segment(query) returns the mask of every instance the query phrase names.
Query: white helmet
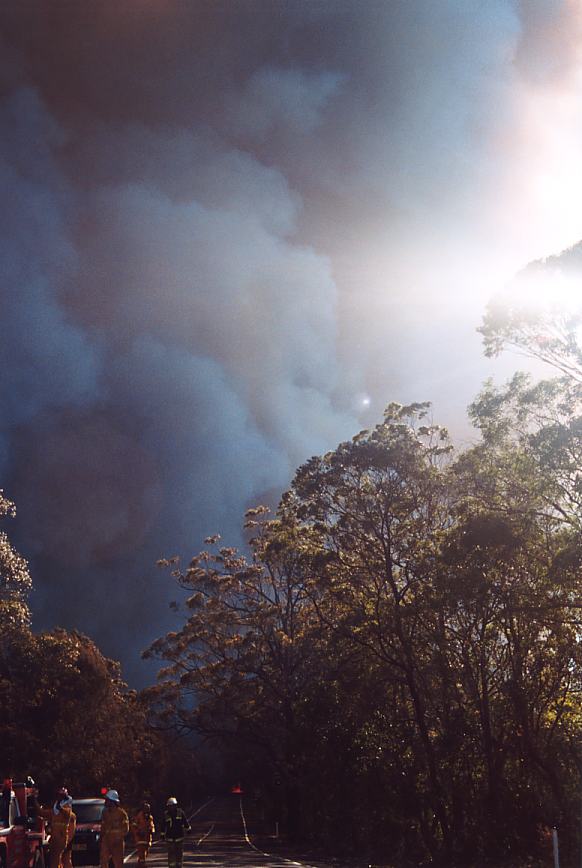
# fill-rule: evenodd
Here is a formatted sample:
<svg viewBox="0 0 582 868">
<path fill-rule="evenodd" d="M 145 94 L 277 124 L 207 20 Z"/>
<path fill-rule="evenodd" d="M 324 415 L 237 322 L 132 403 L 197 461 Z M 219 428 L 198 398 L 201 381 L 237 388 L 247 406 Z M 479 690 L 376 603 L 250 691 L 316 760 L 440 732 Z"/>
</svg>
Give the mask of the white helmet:
<svg viewBox="0 0 582 868">
<path fill-rule="evenodd" d="M 174 797 L 169 797 L 166 804 L 169 808 L 169 806 L 176 806 L 178 803 L 176 798 Z"/>
<path fill-rule="evenodd" d="M 105 795 L 105 799 L 113 802 L 117 803 L 121 802 L 117 791 L 112 789 L 110 789 Z"/>
</svg>

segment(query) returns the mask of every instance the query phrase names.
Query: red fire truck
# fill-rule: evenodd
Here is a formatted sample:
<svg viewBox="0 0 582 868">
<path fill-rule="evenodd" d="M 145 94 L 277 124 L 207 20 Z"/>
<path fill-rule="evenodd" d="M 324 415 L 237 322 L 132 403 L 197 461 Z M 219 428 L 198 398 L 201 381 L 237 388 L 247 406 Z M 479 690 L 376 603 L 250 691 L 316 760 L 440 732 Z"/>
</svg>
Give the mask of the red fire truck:
<svg viewBox="0 0 582 868">
<path fill-rule="evenodd" d="M 47 863 L 47 838 L 44 821 L 37 810 L 36 791 L 35 787 L 26 783 L 14 783 L 3 790 L 0 808 L 0 868 L 44 868 Z"/>
</svg>

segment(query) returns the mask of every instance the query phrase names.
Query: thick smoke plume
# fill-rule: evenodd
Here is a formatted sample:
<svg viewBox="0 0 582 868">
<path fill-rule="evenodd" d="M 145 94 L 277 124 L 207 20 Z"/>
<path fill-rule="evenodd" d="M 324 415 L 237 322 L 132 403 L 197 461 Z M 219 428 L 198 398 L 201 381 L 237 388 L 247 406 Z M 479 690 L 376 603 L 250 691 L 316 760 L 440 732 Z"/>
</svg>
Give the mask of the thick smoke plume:
<svg viewBox="0 0 582 868">
<path fill-rule="evenodd" d="M 218 531 L 236 543 L 244 507 L 266 497 L 274 500 L 298 464 L 375 420 L 389 399 L 431 399 L 452 427 L 487 370 L 474 331 L 492 286 L 528 261 L 578 241 L 580 204 L 553 217 L 548 207 L 563 188 L 529 182 L 577 165 L 579 148 L 579 11 L 574 4 L 543 2 L 343 2 L 174 2 L 101 0 L 97 3 L 7 4 L 2 8 L 0 185 L 2 191 L 0 393 L 0 484 L 19 507 L 19 545 L 33 565 L 35 625 L 79 626 L 122 660 L 132 680 L 144 678 L 136 653 L 172 623 L 166 604 L 172 593 L 151 566 L 161 556 L 195 551 L 205 535 Z M 582 178 L 577 167 L 567 192 L 582 191 Z"/>
</svg>

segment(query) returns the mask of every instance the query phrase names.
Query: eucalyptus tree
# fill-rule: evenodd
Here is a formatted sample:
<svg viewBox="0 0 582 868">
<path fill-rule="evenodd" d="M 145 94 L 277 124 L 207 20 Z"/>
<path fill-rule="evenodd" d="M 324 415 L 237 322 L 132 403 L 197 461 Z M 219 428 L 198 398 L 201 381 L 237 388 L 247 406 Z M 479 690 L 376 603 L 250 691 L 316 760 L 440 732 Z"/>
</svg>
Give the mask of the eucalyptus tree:
<svg viewBox="0 0 582 868">
<path fill-rule="evenodd" d="M 556 313 L 542 315 L 509 310 L 495 320 L 490 312 L 483 329 L 490 352 L 497 351 L 509 343 L 551 364 L 560 376 L 536 382 L 522 372 L 498 389 L 489 381 L 470 408 L 470 416 L 482 435 L 480 444 L 460 457 L 457 469 L 468 493 L 462 505 L 468 521 L 477 514 L 489 523 L 487 551 L 499 560 L 498 566 L 483 573 L 495 581 L 483 582 L 482 597 L 488 604 L 479 623 L 481 641 L 494 635 L 497 666 L 487 666 L 484 679 L 473 678 L 477 703 L 488 736 L 484 744 L 488 785 L 488 814 L 497 830 L 509 821 L 524 839 L 534 837 L 534 824 L 560 823 L 570 846 L 577 835 L 573 828 L 578 744 L 580 738 L 582 681 L 581 674 L 582 542 L 582 397 L 576 319 Z M 470 548 L 473 562 L 478 550 Z"/>
<path fill-rule="evenodd" d="M 523 296 L 513 299 L 509 295 L 506 299 L 498 298 L 491 301 L 478 331 L 482 334 L 485 354 L 490 357 L 498 356 L 505 349 L 512 349 L 546 363 L 567 378 L 582 385 L 582 349 L 580 345 L 580 330 L 582 323 L 582 314 L 579 307 L 568 305 L 529 302 L 524 304 Z M 552 292 L 551 277 L 548 277 L 547 293 L 550 298 Z"/>
<path fill-rule="evenodd" d="M 317 535 L 322 552 L 312 564 L 309 587 L 323 625 L 348 647 L 358 648 L 363 669 L 358 703 L 369 711 L 362 732 L 373 733 L 376 766 L 392 781 L 393 795 L 384 815 L 395 831 L 414 826 L 432 858 L 467 858 L 476 851 L 498 858 L 510 848 L 534 849 L 541 830 L 551 822 L 566 822 L 571 806 L 570 778 L 572 742 L 580 709 L 580 649 L 576 625 L 567 607 L 579 590 L 578 537 L 563 516 L 573 514 L 576 486 L 569 486 L 571 438 L 564 456 L 546 418 L 528 426 L 528 439 L 521 436 L 519 407 L 507 405 L 497 428 L 486 411 L 491 394 L 473 407 L 473 420 L 483 429 L 483 440 L 455 458 L 444 430 L 427 423 L 428 405 L 390 406 L 381 424 L 299 469 L 280 511 Z M 364 691 L 376 683 L 373 707 Z"/>
<path fill-rule="evenodd" d="M 251 533 L 249 558 L 233 548 L 219 545 L 219 535 L 206 539 L 207 550 L 194 557 L 184 570 L 176 558 L 159 561 L 159 566 L 170 568 L 174 578 L 188 594 L 186 604 L 188 615 L 181 629 L 159 639 L 145 652 L 145 657 L 157 657 L 165 661 L 155 688 L 149 691 L 158 726 L 172 726 L 183 732 L 194 731 L 208 738 L 243 745 L 256 756 L 256 768 L 261 767 L 266 789 L 281 788 L 289 825 L 294 830 L 297 824 L 297 795 L 301 771 L 303 732 L 311 725 L 304 712 L 306 698 L 313 683 L 321 679 L 325 664 L 316 610 L 306 588 L 302 564 L 314 545 L 310 531 L 300 531 L 282 518 L 270 519 L 266 508 L 260 507 L 247 512 L 245 528 Z"/>
<path fill-rule="evenodd" d="M 442 718 L 438 709 L 438 692 L 431 689 L 438 665 L 435 653 L 440 615 L 434 580 L 440 538 L 448 526 L 450 513 L 445 468 L 452 450 L 445 430 L 427 423 L 429 405 L 421 404 L 404 407 L 394 404 L 388 406 L 383 422 L 370 431 L 364 431 L 321 458 L 313 458 L 298 470 L 288 495 L 282 499 L 283 513 L 293 513 L 297 522 L 316 531 L 326 556 L 314 564 L 310 587 L 323 625 L 362 651 L 366 666 L 379 668 L 385 695 L 378 708 L 390 717 L 389 731 L 399 734 L 389 750 L 395 758 L 399 752 L 410 758 L 402 770 L 412 802 L 408 823 L 417 823 L 426 847 L 435 855 L 440 839 L 449 848 L 451 823 L 445 780 L 436 741 Z M 378 745 L 384 751 L 390 742 Z"/>
</svg>

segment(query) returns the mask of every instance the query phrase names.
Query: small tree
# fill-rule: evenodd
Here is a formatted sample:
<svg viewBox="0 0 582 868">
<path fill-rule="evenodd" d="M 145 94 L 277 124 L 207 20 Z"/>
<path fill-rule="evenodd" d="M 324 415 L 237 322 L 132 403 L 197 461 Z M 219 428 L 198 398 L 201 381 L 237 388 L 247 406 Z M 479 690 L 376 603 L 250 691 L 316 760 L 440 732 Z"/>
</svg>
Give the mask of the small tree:
<svg viewBox="0 0 582 868">
<path fill-rule="evenodd" d="M 0 531 L 0 636 L 5 636 L 10 632 L 27 626 L 30 622 L 30 613 L 27 600 L 32 584 L 27 562 L 13 548 L 5 532 Z M 0 519 L 9 516 L 14 516 L 16 511 L 15 505 L 5 497 L 0 489 Z"/>
<path fill-rule="evenodd" d="M 157 657 L 167 662 L 159 674 L 159 684 L 147 694 L 158 710 L 157 725 L 175 726 L 180 732 L 194 732 L 227 745 L 239 744 L 254 755 L 254 772 L 262 777 L 263 786 L 269 788 L 280 778 L 285 812 L 292 833 L 297 830 L 297 792 L 302 749 L 303 705 L 308 687 L 321 673 L 318 619 L 306 587 L 302 563 L 312 543 L 310 532 L 299 533 L 282 518 L 268 521 L 265 507 L 248 511 L 246 527 L 255 534 L 250 542 L 252 556 L 249 560 L 234 548 L 220 547 L 218 535 L 205 541 L 210 548 L 197 555 L 183 571 L 176 558 L 159 561 L 160 566 L 170 568 L 179 585 L 189 593 L 186 605 L 190 613 L 182 629 L 159 639 L 145 652 L 144 657 Z"/>
</svg>

